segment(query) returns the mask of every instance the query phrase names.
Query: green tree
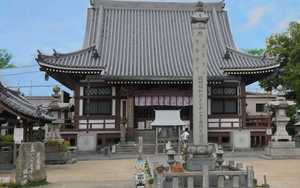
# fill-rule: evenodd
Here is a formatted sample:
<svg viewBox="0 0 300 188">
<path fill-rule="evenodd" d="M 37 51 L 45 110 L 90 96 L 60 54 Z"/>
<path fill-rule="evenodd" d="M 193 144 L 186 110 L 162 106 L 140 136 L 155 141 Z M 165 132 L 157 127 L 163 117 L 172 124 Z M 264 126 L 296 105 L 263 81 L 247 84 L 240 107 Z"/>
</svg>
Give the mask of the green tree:
<svg viewBox="0 0 300 188">
<path fill-rule="evenodd" d="M 258 56 L 262 56 L 264 54 L 265 50 L 266 49 L 258 48 L 255 48 L 251 49 L 244 49 L 244 51 L 252 55 Z"/>
<path fill-rule="evenodd" d="M 10 62 L 12 58 L 12 55 L 9 53 L 4 49 L 0 49 L 0 69 L 8 68 L 12 68 L 16 66 L 15 65 L 11 63 Z"/>
<path fill-rule="evenodd" d="M 277 61 L 280 61 L 282 67 L 278 74 L 276 74 L 268 79 L 261 81 L 260 84 L 264 89 L 268 90 L 277 88 L 278 85 L 282 84 L 286 89 L 290 89 L 294 94 L 299 105 L 300 103 L 300 23 L 295 22 L 291 22 L 286 32 L 279 33 L 271 35 L 267 40 L 267 44 L 266 53 L 272 57 L 276 57 Z"/>
</svg>

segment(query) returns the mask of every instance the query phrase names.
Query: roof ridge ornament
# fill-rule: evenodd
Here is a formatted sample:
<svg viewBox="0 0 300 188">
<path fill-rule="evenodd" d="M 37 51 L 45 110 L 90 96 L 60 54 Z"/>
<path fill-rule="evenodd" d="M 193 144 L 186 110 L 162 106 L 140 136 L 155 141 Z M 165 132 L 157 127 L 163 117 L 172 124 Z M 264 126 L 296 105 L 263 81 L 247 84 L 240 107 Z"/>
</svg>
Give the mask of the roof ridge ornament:
<svg viewBox="0 0 300 188">
<path fill-rule="evenodd" d="M 198 12 L 203 12 L 204 10 L 204 3 L 201 1 L 199 1 L 197 2 L 195 7 L 196 7 L 195 11 Z"/>
<path fill-rule="evenodd" d="M 95 0 L 90 0 L 90 5 L 93 6 L 95 5 Z"/>
<path fill-rule="evenodd" d="M 43 60 L 43 56 L 42 58 L 43 54 L 42 53 L 39 49 L 37 50 L 38 54 L 36 60 L 36 61 Z"/>
<path fill-rule="evenodd" d="M 224 55 L 223 58 L 226 60 L 230 60 L 231 58 L 231 56 L 228 48 L 227 47 Z"/>
<path fill-rule="evenodd" d="M 200 1 L 196 4 L 195 9 L 195 11 L 191 18 L 191 22 L 193 23 L 197 23 L 201 22 L 203 23 L 207 23 L 209 19 L 209 17 L 204 11 L 204 3 Z"/>
<path fill-rule="evenodd" d="M 100 56 L 97 49 L 93 48 L 92 53 L 92 57 L 96 59 L 100 57 Z"/>
<path fill-rule="evenodd" d="M 51 49 L 53 50 L 53 56 L 57 58 L 59 57 L 59 55 L 55 49 Z"/>
</svg>

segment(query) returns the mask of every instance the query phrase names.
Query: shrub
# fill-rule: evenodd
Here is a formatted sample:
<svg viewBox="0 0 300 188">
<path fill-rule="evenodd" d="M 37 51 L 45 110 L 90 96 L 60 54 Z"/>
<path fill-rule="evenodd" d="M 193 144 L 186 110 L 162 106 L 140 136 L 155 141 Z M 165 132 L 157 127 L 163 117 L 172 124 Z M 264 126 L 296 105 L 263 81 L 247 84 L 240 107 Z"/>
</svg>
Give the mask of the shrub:
<svg viewBox="0 0 300 188">
<path fill-rule="evenodd" d="M 52 147 L 55 146 L 53 147 L 57 146 L 55 147 L 60 151 L 66 152 L 69 151 L 70 143 L 69 141 L 52 140 L 51 140 L 49 140 L 48 142 L 47 140 L 46 146 Z"/>
<path fill-rule="evenodd" d="M 152 185 L 154 182 L 154 177 L 153 179 L 152 177 L 148 179 L 148 184 Z"/>
<path fill-rule="evenodd" d="M 13 144 L 14 140 L 13 139 L 13 135 L 6 135 L 4 136 L 0 136 L 0 144 L 2 142 L 4 144 Z"/>
</svg>

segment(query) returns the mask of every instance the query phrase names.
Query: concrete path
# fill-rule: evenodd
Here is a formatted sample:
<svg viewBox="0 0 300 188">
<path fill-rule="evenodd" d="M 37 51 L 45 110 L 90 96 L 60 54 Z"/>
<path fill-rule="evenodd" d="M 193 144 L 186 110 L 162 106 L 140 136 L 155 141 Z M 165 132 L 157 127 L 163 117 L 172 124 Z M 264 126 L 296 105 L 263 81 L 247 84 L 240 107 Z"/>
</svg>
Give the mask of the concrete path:
<svg viewBox="0 0 300 188">
<path fill-rule="evenodd" d="M 134 160 L 99 160 L 97 161 L 81 161 L 75 164 L 69 165 L 56 165 L 48 166 L 47 169 L 48 182 L 50 182 L 50 184 L 46 186 L 42 186 L 42 188 L 116 188 L 114 187 L 130 188 L 134 187 L 134 171 L 135 173 L 134 164 Z"/>
<path fill-rule="evenodd" d="M 266 160 L 260 159 L 258 160 L 250 160 L 240 161 L 246 164 L 248 164 L 253 166 L 255 171 L 255 176 L 260 184 L 263 183 L 263 177 L 265 173 L 267 176 L 267 181 L 271 186 L 271 188 L 299 188 L 300 186 L 300 160 Z"/>
<path fill-rule="evenodd" d="M 42 188 L 116 188 L 114 187 L 130 188 L 134 187 L 135 159 L 116 159 L 112 160 L 98 160 L 80 161 L 76 164 L 64 165 L 52 165 L 47 167 L 47 172 L 49 185 L 39 187 Z M 300 160 L 268 160 L 260 159 L 252 156 L 245 158 L 243 157 L 233 158 L 234 160 L 239 161 L 247 165 L 253 165 L 255 172 L 255 176 L 260 184 L 263 183 L 263 175 L 266 174 L 268 183 L 271 184 L 271 188 L 300 188 Z M 0 172 L 0 176 L 13 176 L 13 172 L 4 172 Z M 151 156 L 150 160 L 157 160 L 159 161 L 164 157 L 160 156 L 155 157 Z"/>
</svg>

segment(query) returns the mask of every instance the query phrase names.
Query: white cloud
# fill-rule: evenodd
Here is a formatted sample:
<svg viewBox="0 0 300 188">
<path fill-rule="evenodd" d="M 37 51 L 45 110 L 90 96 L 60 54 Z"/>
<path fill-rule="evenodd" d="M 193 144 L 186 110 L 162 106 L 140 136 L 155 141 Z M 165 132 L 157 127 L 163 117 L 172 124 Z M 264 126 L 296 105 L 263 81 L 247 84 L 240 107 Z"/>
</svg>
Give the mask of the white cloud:
<svg viewBox="0 0 300 188">
<path fill-rule="evenodd" d="M 288 28 L 290 21 L 286 19 L 282 20 L 278 23 L 278 30 L 283 31 L 281 30 L 286 30 Z"/>
<path fill-rule="evenodd" d="M 286 31 L 288 28 L 290 23 L 292 22 L 296 22 L 300 23 L 300 19 L 284 19 L 280 21 L 275 29 L 275 31 L 282 32 L 282 31 Z"/>
<path fill-rule="evenodd" d="M 250 10 L 250 11 L 248 15 L 248 19 L 244 26 L 244 29 L 251 29 L 258 25 L 261 21 L 262 19 L 266 14 L 268 10 L 267 6 L 258 5 L 260 6 L 256 6 L 254 9 Z"/>
</svg>

